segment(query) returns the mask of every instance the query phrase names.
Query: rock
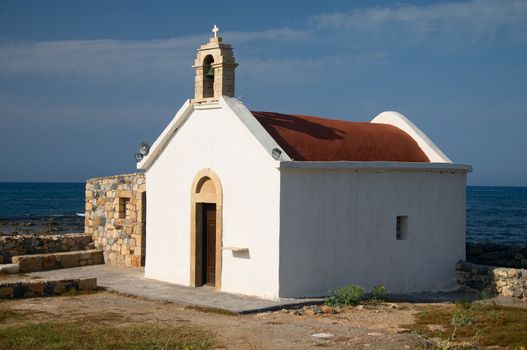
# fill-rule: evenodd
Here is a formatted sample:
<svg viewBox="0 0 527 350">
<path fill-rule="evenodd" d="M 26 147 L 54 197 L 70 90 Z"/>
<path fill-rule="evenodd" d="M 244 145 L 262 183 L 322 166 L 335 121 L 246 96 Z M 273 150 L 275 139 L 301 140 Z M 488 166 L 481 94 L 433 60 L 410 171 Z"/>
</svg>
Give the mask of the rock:
<svg viewBox="0 0 527 350">
<path fill-rule="evenodd" d="M 494 276 L 503 277 L 508 277 L 508 273 L 507 269 L 501 268 L 497 268 L 496 270 L 495 268 L 493 272 Z"/>
<path fill-rule="evenodd" d="M 14 293 L 14 291 L 12 287 L 0 287 L 0 297 L 9 297 L 13 295 Z"/>
<path fill-rule="evenodd" d="M 312 334 L 313 337 L 321 339 L 328 339 L 333 337 L 335 335 L 328 333 L 315 333 L 317 334 Z"/>
<path fill-rule="evenodd" d="M 363 309 L 363 305 L 358 305 L 354 307 L 356 308 L 354 309 L 361 310 Z"/>
<path fill-rule="evenodd" d="M 519 288 L 514 288 L 513 291 L 513 295 L 511 295 L 515 298 L 521 298 L 523 293 L 522 293 L 523 291 Z"/>
<path fill-rule="evenodd" d="M 87 278 L 83 279 L 80 279 L 79 282 L 79 290 L 93 290 L 97 289 L 97 279 L 95 278 Z"/>
<path fill-rule="evenodd" d="M 468 244 L 467 245 L 466 252 L 467 258 L 471 256 L 478 255 L 482 254 L 484 251 L 482 246 L 480 245 L 476 245 L 476 246 Z"/>
<path fill-rule="evenodd" d="M 508 277 L 513 277 L 511 278 L 518 277 L 519 273 L 519 271 L 515 269 L 509 269 L 507 272 Z"/>
<path fill-rule="evenodd" d="M 336 314 L 337 312 L 336 308 L 331 306 L 323 305 L 320 308 L 321 312 L 325 314 Z"/>
<path fill-rule="evenodd" d="M 507 285 L 506 281 L 502 280 L 498 280 L 497 282 L 496 280 L 496 287 L 503 287 Z"/>
<path fill-rule="evenodd" d="M 44 288 L 45 284 L 44 282 L 33 282 L 28 284 L 28 290 L 36 294 L 41 294 L 44 292 Z"/>
<path fill-rule="evenodd" d="M 519 253 L 517 252 L 525 251 L 527 247 L 527 246 L 521 244 L 517 244 L 517 245 L 512 246 L 512 249 L 511 247 L 512 252 Z"/>
<path fill-rule="evenodd" d="M 389 303 L 388 306 L 390 309 L 394 309 L 399 310 L 401 309 L 401 306 L 397 304 L 393 303 Z"/>
<path fill-rule="evenodd" d="M 6 264 L 0 265 L 0 274 L 2 273 L 11 274 L 15 274 L 19 273 L 20 267 L 20 265 L 15 263 L 11 263 L 13 264 Z"/>
<path fill-rule="evenodd" d="M 314 310 L 310 308 L 304 310 L 303 314 L 307 316 L 312 316 L 316 315 L 316 314 L 315 310 Z"/>
</svg>

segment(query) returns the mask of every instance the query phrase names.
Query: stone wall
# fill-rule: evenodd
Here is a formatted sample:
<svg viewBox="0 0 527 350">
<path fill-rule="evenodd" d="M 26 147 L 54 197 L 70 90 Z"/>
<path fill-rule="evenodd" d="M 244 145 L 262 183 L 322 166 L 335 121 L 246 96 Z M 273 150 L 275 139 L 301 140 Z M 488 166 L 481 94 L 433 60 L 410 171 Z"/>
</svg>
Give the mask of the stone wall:
<svg viewBox="0 0 527 350">
<path fill-rule="evenodd" d="M 5 298 L 43 297 L 48 296 L 59 295 L 72 290 L 97 290 L 97 278 L 80 278 L 78 279 L 48 280 L 25 280 L 21 281 L 0 283 L 0 299 Z"/>
<path fill-rule="evenodd" d="M 517 268 L 527 268 L 527 244 L 522 244 L 508 245 L 488 243 L 467 243 L 466 248 L 466 260 L 473 263 L 487 265 Z"/>
<path fill-rule="evenodd" d="M 13 256 L 20 255 L 53 253 L 62 252 L 84 250 L 93 248 L 92 239 L 91 235 L 75 234 L 62 234 L 60 235 L 14 235 L 0 236 L 0 264 L 6 264 L 11 262 Z"/>
<path fill-rule="evenodd" d="M 85 232 L 92 236 L 96 249 L 102 249 L 106 264 L 140 267 L 144 265 L 145 258 L 146 185 L 144 174 L 134 173 L 91 179 L 86 182 L 86 203 Z"/>
<path fill-rule="evenodd" d="M 15 256 L 12 258 L 12 262 L 19 265 L 19 272 L 28 272 L 50 270 L 100 264 L 104 264 L 103 252 L 99 250 L 86 250 L 84 251 L 77 251 L 48 254 L 38 254 Z"/>
<path fill-rule="evenodd" d="M 493 294 L 497 293 L 505 296 L 517 298 L 527 303 L 527 269 L 519 269 L 475 264 L 463 261 L 461 261 L 456 265 L 457 275 L 457 283 L 462 287 L 481 291 L 485 291 Z"/>
</svg>

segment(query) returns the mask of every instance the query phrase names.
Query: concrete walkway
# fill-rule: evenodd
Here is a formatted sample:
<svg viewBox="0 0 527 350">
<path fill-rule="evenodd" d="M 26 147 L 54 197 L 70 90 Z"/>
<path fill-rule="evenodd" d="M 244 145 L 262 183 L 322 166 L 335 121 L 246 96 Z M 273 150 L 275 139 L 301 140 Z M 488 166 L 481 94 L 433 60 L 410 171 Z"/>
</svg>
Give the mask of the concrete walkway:
<svg viewBox="0 0 527 350">
<path fill-rule="evenodd" d="M 191 288 L 144 278 L 144 268 L 128 268 L 109 265 L 94 265 L 89 266 L 49 271 L 30 272 L 25 275 L 35 278 L 39 277 L 49 279 L 83 278 L 96 277 L 99 286 L 118 293 L 155 300 L 172 302 L 184 306 L 193 306 L 221 310 L 241 314 L 275 310 L 305 305 L 322 303 L 323 299 L 291 299 L 269 300 L 259 298 L 221 292 L 216 291 L 209 287 Z"/>
</svg>

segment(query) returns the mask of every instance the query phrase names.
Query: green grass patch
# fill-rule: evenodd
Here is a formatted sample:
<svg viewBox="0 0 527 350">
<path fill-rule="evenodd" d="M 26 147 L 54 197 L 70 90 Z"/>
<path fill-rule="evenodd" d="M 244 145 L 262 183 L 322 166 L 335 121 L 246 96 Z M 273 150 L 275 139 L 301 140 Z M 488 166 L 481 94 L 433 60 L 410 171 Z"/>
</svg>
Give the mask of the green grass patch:
<svg viewBox="0 0 527 350">
<path fill-rule="evenodd" d="M 428 337 L 439 338 L 451 344 L 463 344 L 475 347 L 496 346 L 514 349 L 527 349 L 527 309 L 470 303 L 459 303 L 454 306 L 448 305 L 428 307 L 415 315 L 415 324 L 405 326 L 413 332 Z"/>
<path fill-rule="evenodd" d="M 341 287 L 330 290 L 330 296 L 326 297 L 324 303 L 330 306 L 354 306 L 359 304 L 363 297 L 365 293 L 364 288 L 356 285 L 349 285 L 347 286 Z"/>
<path fill-rule="evenodd" d="M 388 291 L 387 288 L 382 285 L 379 285 L 372 288 L 371 297 L 370 301 L 375 304 L 379 303 L 383 301 L 384 301 L 386 295 Z"/>
<path fill-rule="evenodd" d="M 211 335 L 199 327 L 175 326 L 159 326 L 148 324 L 119 326 L 104 324 L 82 323 L 39 323 L 35 324 L 18 325 L 11 327 L 0 328 L 0 349 L 15 350 L 37 349 L 41 350 L 52 349 L 95 349 L 99 350 L 108 349 L 116 350 L 123 349 L 179 349 L 190 350 L 207 349 L 212 346 Z"/>
</svg>

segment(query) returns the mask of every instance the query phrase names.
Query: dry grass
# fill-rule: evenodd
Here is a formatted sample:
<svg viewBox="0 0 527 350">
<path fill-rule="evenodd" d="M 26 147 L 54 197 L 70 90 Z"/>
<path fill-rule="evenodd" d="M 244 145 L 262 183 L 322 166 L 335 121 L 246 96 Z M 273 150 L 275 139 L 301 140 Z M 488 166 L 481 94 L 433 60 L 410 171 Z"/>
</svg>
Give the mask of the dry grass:
<svg viewBox="0 0 527 350">
<path fill-rule="evenodd" d="M 38 323 L 0 328 L 0 348 L 8 350 L 45 349 L 186 349 L 207 349 L 213 344 L 209 339 L 209 335 L 202 330 L 191 327 L 172 326 L 160 327 L 149 324 L 120 326 L 109 325 L 66 323 Z"/>
<path fill-rule="evenodd" d="M 206 313 L 211 313 L 224 315 L 231 316 L 236 316 L 239 314 L 230 311 L 218 308 L 200 306 L 190 305 L 185 307 L 186 310 L 191 310 Z"/>
<path fill-rule="evenodd" d="M 490 346 L 513 349 L 527 349 L 527 309 L 507 307 L 474 303 L 460 303 L 455 305 L 428 306 L 416 315 L 415 323 L 407 326 L 413 331 L 427 337 L 439 338 L 448 344 L 447 348 L 478 348 Z"/>
<path fill-rule="evenodd" d="M 22 318 L 23 316 L 22 314 L 14 310 L 9 309 L 0 305 L 0 323 L 4 322 L 4 321 L 13 319 Z"/>
<path fill-rule="evenodd" d="M 99 350 L 110 349 L 114 350 L 125 349 L 182 349 L 189 350 L 208 349 L 213 345 L 211 333 L 201 327 L 188 325 L 180 326 L 167 325 L 161 326 L 149 323 L 129 323 L 123 324 L 123 316 L 112 312 L 102 313 L 94 317 L 86 316 L 71 322 L 37 322 L 30 312 L 22 312 L 4 307 L 0 305 L 0 350 L 25 350 L 36 349 L 41 350 L 54 349 L 94 349 Z"/>
</svg>

